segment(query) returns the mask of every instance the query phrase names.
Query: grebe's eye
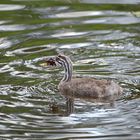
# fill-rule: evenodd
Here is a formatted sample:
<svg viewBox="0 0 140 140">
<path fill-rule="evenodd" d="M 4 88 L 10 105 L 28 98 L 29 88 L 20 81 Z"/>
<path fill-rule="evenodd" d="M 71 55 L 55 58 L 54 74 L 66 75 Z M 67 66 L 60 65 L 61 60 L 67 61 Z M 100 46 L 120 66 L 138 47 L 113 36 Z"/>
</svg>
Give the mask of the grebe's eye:
<svg viewBox="0 0 140 140">
<path fill-rule="evenodd" d="M 56 57 L 56 61 L 59 61 L 61 59 L 58 57 Z"/>
</svg>

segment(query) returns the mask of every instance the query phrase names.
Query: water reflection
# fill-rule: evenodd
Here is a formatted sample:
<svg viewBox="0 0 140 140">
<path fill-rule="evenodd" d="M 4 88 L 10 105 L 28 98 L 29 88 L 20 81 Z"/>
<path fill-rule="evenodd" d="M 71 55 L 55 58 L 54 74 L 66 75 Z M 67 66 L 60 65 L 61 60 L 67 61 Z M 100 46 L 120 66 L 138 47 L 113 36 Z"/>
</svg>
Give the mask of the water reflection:
<svg viewBox="0 0 140 140">
<path fill-rule="evenodd" d="M 101 0 L 103 1 L 94 0 L 90 1 L 92 0 L 70 0 L 71 2 L 75 2 L 86 3 L 93 4 L 91 3 L 96 4 L 107 4 L 105 3 L 110 4 L 138 4 L 139 2 L 139 0 L 132 0 L 134 1 L 128 0 L 119 0 L 115 1 L 109 0 Z M 69 0 L 68 1 L 69 3 Z"/>
<path fill-rule="evenodd" d="M 24 54 L 22 55 L 27 54 L 38 53 L 43 51 L 47 51 L 53 49 L 54 49 L 54 45 L 41 45 L 39 46 L 35 46 L 24 48 L 16 49 L 16 50 L 9 52 L 11 51 L 8 51 L 8 55 L 11 54 L 9 55 L 18 54 Z"/>
<path fill-rule="evenodd" d="M 20 5 L 10 4 L 0 4 L 0 11 L 11 11 L 24 9 L 26 7 L 24 5 Z"/>
<path fill-rule="evenodd" d="M 12 42 L 11 42 L 6 38 L 0 38 L 0 49 L 4 49 L 8 48 L 12 46 Z"/>
<path fill-rule="evenodd" d="M 0 31 L 16 31 L 29 30 L 35 29 L 40 27 L 43 25 L 0 25 Z"/>
<path fill-rule="evenodd" d="M 95 104 L 96 102 L 96 105 L 100 106 L 102 109 L 102 107 L 105 108 L 111 108 L 113 109 L 115 104 L 115 100 L 118 99 L 118 96 L 108 96 L 110 97 L 102 98 L 95 99 L 93 98 L 94 99 L 90 98 L 84 98 L 80 97 L 82 98 L 79 97 L 80 100 L 85 100 L 85 102 L 91 102 Z M 76 98 L 78 97 L 73 97 L 65 96 L 66 101 L 65 110 L 64 112 L 61 112 L 61 114 L 60 113 L 60 109 L 57 109 L 61 107 L 56 106 L 52 106 L 53 113 L 58 113 L 58 114 L 63 116 L 68 116 L 74 113 L 75 113 L 74 110 L 74 102 L 75 98 Z"/>
</svg>

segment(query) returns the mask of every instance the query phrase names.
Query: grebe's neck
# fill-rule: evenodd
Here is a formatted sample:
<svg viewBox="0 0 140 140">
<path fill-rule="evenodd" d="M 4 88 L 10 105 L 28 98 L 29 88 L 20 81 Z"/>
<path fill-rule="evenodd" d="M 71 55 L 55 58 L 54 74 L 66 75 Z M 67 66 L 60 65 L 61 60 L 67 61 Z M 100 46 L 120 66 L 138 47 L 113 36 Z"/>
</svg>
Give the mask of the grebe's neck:
<svg viewBox="0 0 140 140">
<path fill-rule="evenodd" d="M 73 68 L 71 60 L 68 58 L 65 59 L 65 61 L 64 59 L 62 64 L 64 69 L 64 75 L 61 81 L 62 82 L 66 82 L 71 81 Z"/>
</svg>

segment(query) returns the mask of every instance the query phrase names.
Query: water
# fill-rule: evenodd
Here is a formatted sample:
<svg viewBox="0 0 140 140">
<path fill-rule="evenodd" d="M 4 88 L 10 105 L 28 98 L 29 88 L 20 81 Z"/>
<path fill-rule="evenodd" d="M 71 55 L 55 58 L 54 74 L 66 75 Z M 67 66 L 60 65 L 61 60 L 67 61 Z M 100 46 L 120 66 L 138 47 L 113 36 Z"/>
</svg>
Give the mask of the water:
<svg viewBox="0 0 140 140">
<path fill-rule="evenodd" d="M 1 0 L 0 3 L 0 139 L 4 140 L 31 139 L 43 139 L 54 140 L 58 139 L 81 140 L 89 140 L 94 138 L 98 140 L 119 140 L 130 139 L 134 140 L 139 139 L 140 135 L 140 64 L 140 41 L 139 37 L 140 27 L 140 0 L 116 0 L 118 1 L 104 0 L 100 1 L 94 0 L 69 0 L 61 1 L 53 0 L 49 1 L 37 0 L 26 1 L 28 0 Z M 120 99 L 115 102 L 113 106 L 89 101 L 81 99 L 75 99 L 74 104 L 74 113 L 67 115 L 65 114 L 67 111 L 65 98 L 57 91 L 57 86 L 63 74 L 60 69 L 42 68 L 39 64 L 44 58 L 58 54 L 63 53 L 70 56 L 74 64 L 74 75 L 82 77 L 94 77 L 99 78 L 112 79 L 119 83 L 124 88 L 124 92 Z"/>
</svg>

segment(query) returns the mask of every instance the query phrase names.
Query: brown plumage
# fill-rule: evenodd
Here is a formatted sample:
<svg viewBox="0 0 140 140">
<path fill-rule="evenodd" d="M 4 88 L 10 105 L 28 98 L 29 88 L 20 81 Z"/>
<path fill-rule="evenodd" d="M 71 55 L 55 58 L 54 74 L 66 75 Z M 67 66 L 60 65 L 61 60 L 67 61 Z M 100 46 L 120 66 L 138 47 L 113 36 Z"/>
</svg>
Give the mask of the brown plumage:
<svg viewBox="0 0 140 140">
<path fill-rule="evenodd" d="M 95 99 L 99 98 L 103 98 L 115 95 L 117 96 L 121 94 L 122 90 L 122 88 L 117 84 L 113 81 L 105 80 L 99 80 L 91 78 L 72 78 L 71 81 L 65 82 L 60 82 L 60 85 L 59 83 L 58 88 L 62 94 L 66 95 L 64 96 L 74 97 L 79 98 L 77 97 L 84 98 L 93 98 Z"/>
</svg>

